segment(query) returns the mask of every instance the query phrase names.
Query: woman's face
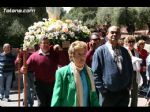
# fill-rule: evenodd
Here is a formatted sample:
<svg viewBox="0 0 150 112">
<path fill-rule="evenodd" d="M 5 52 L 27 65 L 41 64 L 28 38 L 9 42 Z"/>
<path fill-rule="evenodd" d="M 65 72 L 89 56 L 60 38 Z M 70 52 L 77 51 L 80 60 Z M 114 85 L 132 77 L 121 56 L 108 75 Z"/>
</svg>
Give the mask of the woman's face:
<svg viewBox="0 0 150 112">
<path fill-rule="evenodd" d="M 128 42 L 128 46 L 131 51 L 134 47 L 135 41 L 133 40 L 129 41 Z"/>
<path fill-rule="evenodd" d="M 87 49 L 79 49 L 77 50 L 76 50 L 73 56 L 73 62 L 74 62 L 76 66 L 81 68 L 82 66 L 83 68 L 86 62 L 86 57 Z"/>
<path fill-rule="evenodd" d="M 139 46 L 141 49 L 144 49 L 145 43 L 140 43 Z"/>
</svg>

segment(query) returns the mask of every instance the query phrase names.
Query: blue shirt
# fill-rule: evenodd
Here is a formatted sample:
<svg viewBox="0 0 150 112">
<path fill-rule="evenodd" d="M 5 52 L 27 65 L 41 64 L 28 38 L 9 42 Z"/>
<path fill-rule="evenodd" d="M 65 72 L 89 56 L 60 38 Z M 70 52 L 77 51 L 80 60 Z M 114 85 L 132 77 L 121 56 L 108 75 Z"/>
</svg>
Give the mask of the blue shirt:
<svg viewBox="0 0 150 112">
<path fill-rule="evenodd" d="M 82 85 L 83 89 L 83 106 L 88 106 L 89 105 L 88 101 L 89 101 L 88 97 L 89 99 L 88 95 L 89 96 L 88 92 L 89 94 L 89 89 L 86 76 L 87 74 L 85 67 L 84 67 L 82 71 L 81 72 L 80 76 L 81 76 Z"/>
<path fill-rule="evenodd" d="M 97 48 L 95 52 L 94 53 L 92 60 L 92 68 L 94 75 L 93 74 L 94 78 L 96 87 L 100 92 L 104 92 L 107 89 L 111 91 L 115 92 L 119 91 L 123 89 L 129 88 L 131 87 L 132 79 L 132 75 L 133 69 L 132 65 L 131 58 L 127 50 L 124 48 L 120 46 L 119 48 L 121 52 L 122 58 L 123 56 L 122 67 L 122 73 L 120 73 L 117 67 L 117 65 L 113 58 L 111 53 L 110 52 L 106 42 L 105 44 Z"/>
</svg>

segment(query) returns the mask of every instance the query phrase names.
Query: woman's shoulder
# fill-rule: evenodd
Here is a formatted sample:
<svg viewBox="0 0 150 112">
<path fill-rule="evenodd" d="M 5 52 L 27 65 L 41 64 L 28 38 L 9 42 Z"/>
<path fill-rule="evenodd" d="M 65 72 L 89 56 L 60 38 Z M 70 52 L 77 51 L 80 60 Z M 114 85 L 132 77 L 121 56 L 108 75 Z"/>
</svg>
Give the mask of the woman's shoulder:
<svg viewBox="0 0 150 112">
<path fill-rule="evenodd" d="M 70 66 L 69 64 L 67 65 L 57 69 L 57 72 L 64 72 L 62 73 L 66 72 L 69 72 Z"/>
<path fill-rule="evenodd" d="M 70 69 L 70 66 L 68 65 L 65 66 L 57 69 L 56 74 L 56 76 L 62 77 L 64 79 L 69 75 L 72 73 Z"/>
</svg>

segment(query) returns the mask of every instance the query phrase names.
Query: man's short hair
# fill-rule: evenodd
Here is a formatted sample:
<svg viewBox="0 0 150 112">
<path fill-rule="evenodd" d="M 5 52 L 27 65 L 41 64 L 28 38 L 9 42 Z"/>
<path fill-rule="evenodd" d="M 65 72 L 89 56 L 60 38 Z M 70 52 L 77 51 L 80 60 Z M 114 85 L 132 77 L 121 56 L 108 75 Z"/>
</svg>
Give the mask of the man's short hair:
<svg viewBox="0 0 150 112">
<path fill-rule="evenodd" d="M 40 44 L 42 41 L 43 41 L 48 39 L 48 37 L 44 35 L 42 35 L 39 41 Z"/>
<path fill-rule="evenodd" d="M 5 43 L 3 46 L 3 49 L 7 47 L 7 46 L 11 46 L 10 45 L 9 43 Z"/>
<path fill-rule="evenodd" d="M 114 29 L 112 28 L 118 29 L 116 30 L 120 32 L 120 28 L 117 26 L 111 26 L 109 27 L 107 32 L 110 32 L 110 29 Z"/>
<path fill-rule="evenodd" d="M 90 37 L 90 39 L 100 39 L 100 35 L 96 32 L 93 32 Z M 93 35 L 97 36 L 94 38 L 92 38 Z"/>
</svg>

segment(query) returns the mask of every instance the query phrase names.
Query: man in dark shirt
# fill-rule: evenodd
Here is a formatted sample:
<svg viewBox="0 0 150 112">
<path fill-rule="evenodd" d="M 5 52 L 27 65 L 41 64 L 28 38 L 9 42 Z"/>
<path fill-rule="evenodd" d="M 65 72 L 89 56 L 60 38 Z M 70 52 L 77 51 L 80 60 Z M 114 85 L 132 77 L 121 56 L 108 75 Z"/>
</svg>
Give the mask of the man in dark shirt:
<svg viewBox="0 0 150 112">
<path fill-rule="evenodd" d="M 88 44 L 89 49 L 86 55 L 86 64 L 90 67 L 91 67 L 92 59 L 94 53 L 96 49 L 97 48 L 104 43 L 104 38 L 103 37 L 99 37 L 101 36 L 97 33 L 95 32 L 91 34 L 90 38 L 90 42 Z"/>
</svg>

